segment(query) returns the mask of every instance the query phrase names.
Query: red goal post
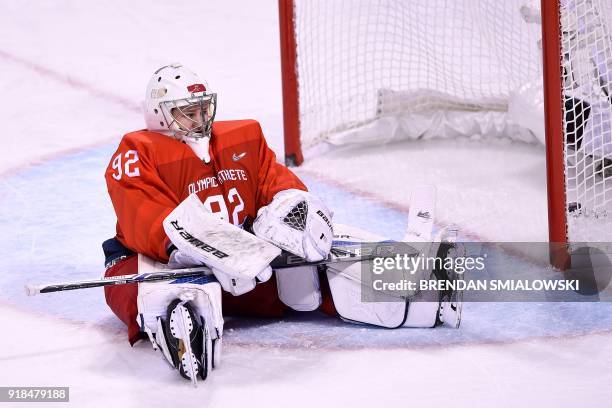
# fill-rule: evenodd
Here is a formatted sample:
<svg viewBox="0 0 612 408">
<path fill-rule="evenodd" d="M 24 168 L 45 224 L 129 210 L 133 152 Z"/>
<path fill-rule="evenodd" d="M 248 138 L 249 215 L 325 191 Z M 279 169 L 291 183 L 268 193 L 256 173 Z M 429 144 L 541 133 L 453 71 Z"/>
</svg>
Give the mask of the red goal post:
<svg viewBox="0 0 612 408">
<path fill-rule="evenodd" d="M 280 38 L 283 103 L 284 140 L 285 150 L 285 160 L 288 165 L 300 165 L 303 161 L 303 157 L 300 142 L 299 115 L 298 87 L 297 72 L 297 51 L 295 34 L 294 13 L 295 7 L 294 0 L 279 0 L 279 16 Z"/>
<path fill-rule="evenodd" d="M 561 41 L 559 3 L 556 1 L 542 0 L 541 6 L 542 14 L 543 71 L 546 140 L 548 207 L 549 241 L 554 244 L 561 244 L 556 248 L 552 248 L 551 262 L 554 266 L 564 269 L 568 266 L 568 257 L 563 245 L 568 242 L 567 229 L 565 181 L 565 160 L 564 153 L 565 135 L 563 121 L 562 82 Z"/>
</svg>

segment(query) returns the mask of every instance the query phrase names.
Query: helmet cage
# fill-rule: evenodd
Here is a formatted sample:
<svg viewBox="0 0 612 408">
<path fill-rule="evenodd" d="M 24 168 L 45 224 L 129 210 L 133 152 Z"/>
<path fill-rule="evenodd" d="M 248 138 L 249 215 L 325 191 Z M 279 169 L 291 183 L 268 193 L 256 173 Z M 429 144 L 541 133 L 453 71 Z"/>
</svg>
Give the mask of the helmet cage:
<svg viewBox="0 0 612 408">
<path fill-rule="evenodd" d="M 179 139 L 186 137 L 197 139 L 210 136 L 212 127 L 216 112 L 216 94 L 212 93 L 199 96 L 192 96 L 188 98 L 162 102 L 160 104 L 160 109 L 168 127 L 175 135 Z M 194 109 L 199 109 L 201 121 L 197 121 L 191 118 Z M 189 122 L 189 126 L 184 125 Z"/>
</svg>

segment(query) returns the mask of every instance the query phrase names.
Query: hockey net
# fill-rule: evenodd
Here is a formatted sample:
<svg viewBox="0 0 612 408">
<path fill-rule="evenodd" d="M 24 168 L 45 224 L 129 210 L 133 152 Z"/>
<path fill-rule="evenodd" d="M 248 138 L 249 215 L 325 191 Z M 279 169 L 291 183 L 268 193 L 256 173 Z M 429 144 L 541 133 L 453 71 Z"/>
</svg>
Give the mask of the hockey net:
<svg viewBox="0 0 612 408">
<path fill-rule="evenodd" d="M 356 0 L 346 1 L 296 0 L 294 9 L 299 105 L 300 140 L 302 150 L 308 157 L 331 145 L 386 141 L 404 138 L 451 136 L 470 132 L 515 134 L 517 129 L 508 129 L 503 113 L 507 112 L 510 91 L 541 76 L 539 44 L 540 25 L 525 22 L 518 1 L 484 1 L 462 0 L 456 1 Z M 476 113 L 491 112 L 487 117 Z"/>
<path fill-rule="evenodd" d="M 612 32 L 612 0 L 575 0 L 560 2 L 562 81 L 562 86 L 565 140 L 564 147 L 566 200 L 568 204 L 567 235 L 574 241 L 612 241 Z"/>
<path fill-rule="evenodd" d="M 419 1 L 397 0 L 280 0 L 286 159 L 295 164 L 340 145 L 380 143 L 404 139 L 421 139 L 437 137 L 505 137 L 533 143 L 544 142 L 543 76 L 542 57 L 542 14 L 539 1 L 517 0 L 437 0 Z M 551 240 L 566 242 L 568 233 L 573 241 L 612 241 L 612 223 L 607 215 L 612 212 L 612 155 L 611 117 L 612 65 L 611 47 L 612 0 L 557 0 L 546 3 L 546 12 L 558 14 L 548 21 L 557 21 L 558 37 L 555 66 L 547 68 L 561 74 L 555 97 L 561 109 L 557 117 L 563 136 L 549 138 L 559 143 L 562 165 L 548 185 L 560 185 L 560 198 L 552 200 L 550 211 L 561 213 L 550 222 L 563 225 Z"/>
</svg>

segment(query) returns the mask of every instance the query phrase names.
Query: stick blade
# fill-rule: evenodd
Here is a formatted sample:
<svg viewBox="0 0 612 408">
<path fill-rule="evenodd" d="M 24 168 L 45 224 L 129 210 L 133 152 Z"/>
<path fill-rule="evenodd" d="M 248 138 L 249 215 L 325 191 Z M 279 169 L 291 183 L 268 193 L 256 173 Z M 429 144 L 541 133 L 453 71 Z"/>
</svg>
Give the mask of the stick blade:
<svg viewBox="0 0 612 408">
<path fill-rule="evenodd" d="M 26 295 L 29 296 L 34 296 L 40 293 L 40 286 L 35 284 L 26 284 L 25 287 Z"/>
</svg>

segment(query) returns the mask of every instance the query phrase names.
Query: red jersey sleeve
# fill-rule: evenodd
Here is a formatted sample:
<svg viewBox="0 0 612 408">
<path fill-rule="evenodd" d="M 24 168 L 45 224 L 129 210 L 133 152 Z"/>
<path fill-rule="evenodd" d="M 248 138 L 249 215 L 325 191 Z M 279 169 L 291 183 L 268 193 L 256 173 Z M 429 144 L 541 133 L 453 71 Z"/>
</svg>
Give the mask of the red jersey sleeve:
<svg viewBox="0 0 612 408">
<path fill-rule="evenodd" d="M 157 170 L 155 144 L 148 140 L 144 132 L 134 132 L 125 136 L 113 156 L 106 170 L 105 175 L 108 190 L 117 218 L 117 239 L 125 246 L 133 251 L 144 254 L 160 261 L 167 261 L 166 246 L 169 242 L 162 225 L 163 220 L 179 203 L 178 197 L 161 179 Z"/>
<path fill-rule="evenodd" d="M 260 166 L 258 174 L 258 184 L 257 209 L 269 204 L 273 198 L 275 194 L 283 190 L 292 189 L 299 189 L 307 192 L 306 187 L 298 177 L 290 170 L 285 166 L 277 162 L 275 153 L 269 148 L 260 128 L 259 130 L 261 135 L 259 148 Z"/>
</svg>

